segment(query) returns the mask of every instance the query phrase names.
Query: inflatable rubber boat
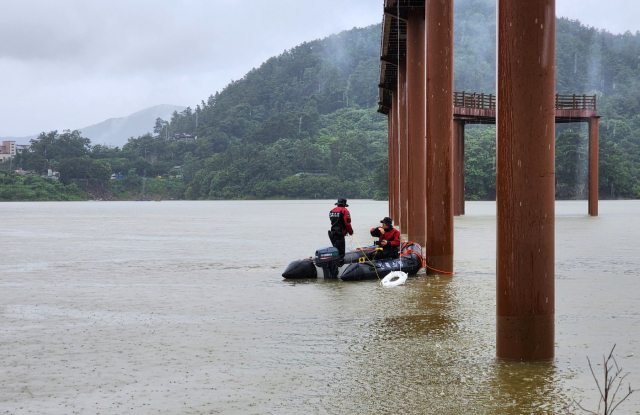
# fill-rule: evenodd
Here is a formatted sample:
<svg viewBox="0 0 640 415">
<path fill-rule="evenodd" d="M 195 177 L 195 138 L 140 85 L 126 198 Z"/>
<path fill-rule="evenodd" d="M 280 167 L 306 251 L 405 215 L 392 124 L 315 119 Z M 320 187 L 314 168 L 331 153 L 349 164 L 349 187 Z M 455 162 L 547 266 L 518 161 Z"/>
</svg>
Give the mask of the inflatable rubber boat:
<svg viewBox="0 0 640 415">
<path fill-rule="evenodd" d="M 317 250 L 314 257 L 295 261 L 289 264 L 282 275 L 285 279 L 322 278 L 329 279 L 339 278 L 345 281 L 353 281 L 377 279 L 382 279 L 392 271 L 403 271 L 410 275 L 417 273 L 423 265 L 423 257 L 420 245 L 412 242 L 401 243 L 400 258 L 375 260 L 376 247 L 372 246 L 345 253 L 344 265 L 338 266 L 339 257 L 337 249 L 332 247 Z"/>
</svg>

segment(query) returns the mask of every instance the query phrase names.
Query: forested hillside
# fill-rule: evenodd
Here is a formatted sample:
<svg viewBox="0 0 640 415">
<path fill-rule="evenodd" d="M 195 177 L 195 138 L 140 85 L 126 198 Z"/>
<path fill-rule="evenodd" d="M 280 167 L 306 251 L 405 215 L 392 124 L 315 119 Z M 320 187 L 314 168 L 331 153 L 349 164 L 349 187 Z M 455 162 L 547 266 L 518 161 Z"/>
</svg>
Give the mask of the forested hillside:
<svg viewBox="0 0 640 415">
<path fill-rule="evenodd" d="M 185 199 L 387 197 L 387 118 L 376 111 L 381 26 L 351 29 L 324 39 L 304 43 L 272 58 L 192 108 L 173 114 L 170 120 L 157 119 L 153 134 L 129 139 L 122 149 L 93 146 L 76 132 L 41 134 L 30 152 L 19 157 L 15 165 L 38 171 L 50 167 L 59 169 L 64 184 L 79 177 L 112 188 L 116 194 L 133 196 L 141 192 L 141 177 L 165 176 L 154 185 L 158 195 Z M 557 92 L 563 94 L 597 94 L 600 116 L 600 197 L 640 197 L 640 34 L 615 35 L 565 19 L 557 19 Z M 495 3 L 485 0 L 456 1 L 454 89 L 460 91 L 495 93 Z M 557 195 L 562 198 L 585 197 L 587 129 L 579 124 L 566 124 L 557 127 Z M 495 198 L 495 127 L 467 127 L 466 148 L 466 190 L 468 199 L 485 200 Z M 192 141 L 171 141 L 176 133 L 198 136 Z M 107 173 L 124 173 L 126 181 L 106 181 Z"/>
<path fill-rule="evenodd" d="M 305 43 L 269 60 L 237 81 L 233 81 L 221 92 L 211 96 L 192 112 L 174 115 L 168 127 L 170 133 L 187 133 L 199 136 L 197 148 L 183 155 L 183 168 L 187 198 L 276 197 L 326 198 L 339 196 L 371 198 L 374 194 L 373 176 L 377 167 L 382 173 L 386 152 L 386 118 L 376 112 L 380 26 L 372 26 L 338 34 L 322 40 Z M 380 190 L 384 190 L 384 183 L 379 183 Z M 194 125 L 198 114 L 198 126 Z M 163 131 L 160 123 L 157 131 Z"/>
</svg>

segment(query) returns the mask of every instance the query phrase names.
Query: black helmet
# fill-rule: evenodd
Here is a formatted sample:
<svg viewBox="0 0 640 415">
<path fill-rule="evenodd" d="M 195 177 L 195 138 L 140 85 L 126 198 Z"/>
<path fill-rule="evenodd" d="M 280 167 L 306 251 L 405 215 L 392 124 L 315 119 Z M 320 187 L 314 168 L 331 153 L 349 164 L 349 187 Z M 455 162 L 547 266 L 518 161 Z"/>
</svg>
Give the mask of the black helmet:
<svg viewBox="0 0 640 415">
<path fill-rule="evenodd" d="M 389 226 L 393 226 L 392 223 L 393 223 L 391 218 L 389 217 L 385 217 L 379 222 L 385 224 Z"/>
<path fill-rule="evenodd" d="M 335 204 L 335 205 L 339 206 L 343 206 L 348 207 L 349 205 L 347 203 L 347 199 L 341 198 L 339 198 Z"/>
</svg>

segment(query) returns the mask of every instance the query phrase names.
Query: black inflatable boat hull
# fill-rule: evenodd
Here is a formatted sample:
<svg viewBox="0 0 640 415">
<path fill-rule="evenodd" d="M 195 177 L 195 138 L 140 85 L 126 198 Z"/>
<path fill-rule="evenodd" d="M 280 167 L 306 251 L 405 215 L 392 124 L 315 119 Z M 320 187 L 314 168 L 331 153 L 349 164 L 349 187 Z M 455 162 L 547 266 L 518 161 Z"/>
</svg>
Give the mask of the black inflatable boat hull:
<svg viewBox="0 0 640 415">
<path fill-rule="evenodd" d="M 301 279 L 322 277 L 323 273 L 320 267 L 317 267 L 311 258 L 308 258 L 300 260 L 294 261 L 289 264 L 283 273 L 282 276 L 287 279 Z M 372 246 L 345 253 L 345 265 L 339 268 L 339 274 L 346 269 L 346 265 L 358 263 L 359 259 L 366 256 L 371 256 L 375 250 L 375 246 Z"/>
<path fill-rule="evenodd" d="M 354 281 L 378 279 L 382 279 L 392 271 L 403 271 L 410 275 L 415 274 L 419 271 L 422 266 L 421 261 L 417 254 L 409 254 L 396 259 L 383 260 L 351 264 L 347 266 L 345 270 L 341 273 L 340 278 L 345 281 Z"/>
<path fill-rule="evenodd" d="M 294 261 L 288 265 L 282 275 L 285 279 L 298 279 L 313 278 L 317 278 L 317 268 L 315 264 L 311 258 L 306 259 Z"/>
<path fill-rule="evenodd" d="M 392 271 L 401 270 L 411 275 L 417 273 L 422 266 L 421 249 L 419 245 L 411 243 L 405 243 L 402 248 L 402 255 L 399 259 L 377 260 L 370 260 L 375 249 L 375 246 L 366 247 L 345 254 L 345 265 L 341 266 L 338 272 L 338 278 L 347 281 L 369 280 L 374 279 L 383 278 Z M 305 259 L 294 261 L 288 265 L 282 275 L 286 279 L 298 279 L 323 278 L 323 272 L 321 268 L 316 266 L 312 258 Z"/>
</svg>

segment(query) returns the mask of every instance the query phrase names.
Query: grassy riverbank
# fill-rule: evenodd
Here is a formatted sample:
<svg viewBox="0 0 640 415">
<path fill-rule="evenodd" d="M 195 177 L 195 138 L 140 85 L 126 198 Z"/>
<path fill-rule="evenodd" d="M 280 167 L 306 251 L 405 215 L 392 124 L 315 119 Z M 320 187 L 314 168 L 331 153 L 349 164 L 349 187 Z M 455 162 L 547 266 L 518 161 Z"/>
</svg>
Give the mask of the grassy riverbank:
<svg viewBox="0 0 640 415">
<path fill-rule="evenodd" d="M 74 183 L 67 185 L 62 184 L 59 180 L 44 178 L 34 175 L 28 175 L 24 176 L 14 173 L 0 172 L 0 201 L 76 201 L 87 200 L 88 197 L 83 190 Z"/>
<path fill-rule="evenodd" d="M 152 178 L 135 180 L 115 180 L 102 184 L 78 180 L 66 185 L 58 180 L 41 177 L 37 175 L 22 175 L 12 172 L 0 172 L 0 201 L 66 201 L 101 200 L 125 200 L 148 199 L 158 200 L 163 199 L 184 199 L 185 186 L 181 181 Z"/>
</svg>

